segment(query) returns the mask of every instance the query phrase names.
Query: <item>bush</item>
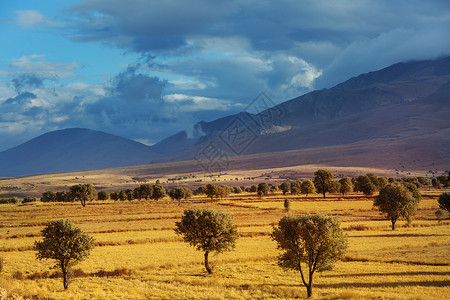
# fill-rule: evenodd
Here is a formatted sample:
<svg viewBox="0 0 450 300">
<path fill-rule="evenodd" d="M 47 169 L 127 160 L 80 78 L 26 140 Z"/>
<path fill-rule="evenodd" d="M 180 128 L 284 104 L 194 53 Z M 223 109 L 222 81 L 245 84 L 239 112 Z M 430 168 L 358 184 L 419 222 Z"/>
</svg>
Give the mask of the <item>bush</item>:
<svg viewBox="0 0 450 300">
<path fill-rule="evenodd" d="M 26 197 L 22 200 L 22 204 L 28 203 L 37 202 L 37 199 L 34 197 Z"/>
<path fill-rule="evenodd" d="M 14 197 L 10 198 L 4 198 L 0 199 L 0 204 L 15 204 L 19 203 L 19 199 L 17 197 Z"/>
<path fill-rule="evenodd" d="M 98 200 L 109 200 L 110 198 L 110 194 L 108 192 L 104 191 L 101 191 L 97 194 Z"/>
</svg>

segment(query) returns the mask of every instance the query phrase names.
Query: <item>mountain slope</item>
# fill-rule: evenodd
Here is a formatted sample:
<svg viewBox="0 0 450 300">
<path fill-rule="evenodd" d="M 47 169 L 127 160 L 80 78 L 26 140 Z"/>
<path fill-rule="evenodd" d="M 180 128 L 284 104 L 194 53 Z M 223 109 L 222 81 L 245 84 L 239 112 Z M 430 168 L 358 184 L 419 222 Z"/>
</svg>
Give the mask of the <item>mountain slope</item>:
<svg viewBox="0 0 450 300">
<path fill-rule="evenodd" d="M 415 141 L 423 143 L 427 136 L 434 140 L 432 144 L 440 148 L 449 141 L 446 132 L 450 127 L 449 114 L 450 116 L 450 57 L 435 60 L 399 63 L 378 71 L 372 72 L 355 77 L 330 89 L 315 91 L 294 99 L 282 103 L 258 114 L 241 113 L 207 123 L 203 122 L 197 124 L 198 131 L 205 133 L 197 139 L 188 139 L 186 135 L 177 134 L 153 146 L 155 150 L 169 143 L 173 149 L 181 149 L 177 152 L 172 152 L 169 159 L 176 160 L 197 159 L 209 145 L 213 145 L 223 153 L 230 156 L 326 147 L 376 140 L 389 140 L 388 145 L 393 145 L 406 137 L 414 146 Z M 433 156 L 433 151 L 421 151 L 422 155 L 426 155 L 430 161 L 436 157 L 436 164 L 450 163 L 444 156 Z M 243 138 L 233 136 L 234 140 L 227 140 L 226 136 L 241 131 Z M 403 154 L 393 151 L 388 154 L 401 159 Z M 339 154 L 344 158 L 348 154 L 344 152 Z M 247 140 L 247 145 L 241 146 Z"/>
<path fill-rule="evenodd" d="M 328 162 L 334 164 L 378 167 L 394 167 L 398 163 L 411 162 L 411 166 L 427 170 L 439 166 L 448 166 L 450 162 L 450 57 L 434 60 L 405 62 L 352 78 L 332 88 L 312 92 L 269 108 L 265 96 L 260 95 L 247 111 L 208 122 L 199 122 L 194 127 L 193 133 L 188 135 L 183 131 L 169 137 L 150 147 L 133 141 L 96 131 L 84 129 L 68 129 L 47 133 L 19 146 L 0 153 L 0 176 L 105 168 L 157 162 L 197 160 L 203 169 L 206 164 L 214 164 L 217 157 L 223 157 L 265 154 L 275 164 L 323 163 Z M 286 152 L 293 157 L 292 162 L 286 161 Z M 245 159 L 240 159 L 239 168 L 245 165 Z"/>
<path fill-rule="evenodd" d="M 95 169 L 133 165 L 145 163 L 149 163 L 154 155 L 150 147 L 134 141 L 98 131 L 78 128 L 72 128 L 46 133 L 14 148 L 9 149 L 0 153 L 0 176 L 8 176 L 41 173 Z"/>
</svg>

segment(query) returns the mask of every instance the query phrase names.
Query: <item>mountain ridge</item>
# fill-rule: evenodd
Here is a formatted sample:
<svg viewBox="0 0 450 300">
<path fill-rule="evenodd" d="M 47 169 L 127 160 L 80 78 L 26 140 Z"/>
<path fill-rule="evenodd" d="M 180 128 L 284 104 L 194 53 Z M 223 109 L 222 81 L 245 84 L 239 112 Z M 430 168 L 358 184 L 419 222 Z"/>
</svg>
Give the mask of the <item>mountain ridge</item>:
<svg viewBox="0 0 450 300">
<path fill-rule="evenodd" d="M 333 147 L 341 152 L 332 157 L 342 157 L 342 161 L 349 161 L 348 147 L 336 147 L 361 143 L 368 145 L 381 144 L 388 150 L 378 154 L 367 149 L 367 159 L 358 156 L 361 165 L 385 160 L 385 155 L 394 156 L 388 161 L 403 160 L 417 161 L 420 157 L 430 165 L 423 164 L 423 169 L 436 164 L 450 164 L 450 141 L 448 133 L 450 129 L 450 97 L 450 56 L 433 60 L 398 63 L 383 69 L 359 75 L 328 89 L 317 90 L 273 106 L 267 104 L 272 102 L 262 93 L 246 111 L 207 122 L 201 121 L 194 125 L 192 135 L 182 131 L 166 138 L 151 147 L 129 140 L 98 132 L 92 131 L 91 141 L 79 137 L 76 143 L 67 137 L 52 146 L 60 152 L 50 149 L 34 152 L 29 150 L 36 139 L 0 153 L 0 176 L 21 175 L 25 172 L 41 173 L 112 167 L 158 162 L 192 160 L 211 160 L 211 148 L 217 151 L 214 155 L 241 156 L 265 153 L 274 153 L 288 151 Z M 405 149 L 405 140 L 418 150 L 402 152 L 397 149 Z M 321 159 L 307 151 L 312 164 Z M 39 139 L 43 142 L 36 149 L 47 147 L 43 134 Z M 428 139 L 429 149 L 422 145 Z M 84 143 L 89 147 L 80 147 Z M 257 112 L 251 113 L 253 107 Z M 100 136 L 95 138 L 93 132 Z M 308 161 L 307 157 L 300 160 Z"/>
</svg>

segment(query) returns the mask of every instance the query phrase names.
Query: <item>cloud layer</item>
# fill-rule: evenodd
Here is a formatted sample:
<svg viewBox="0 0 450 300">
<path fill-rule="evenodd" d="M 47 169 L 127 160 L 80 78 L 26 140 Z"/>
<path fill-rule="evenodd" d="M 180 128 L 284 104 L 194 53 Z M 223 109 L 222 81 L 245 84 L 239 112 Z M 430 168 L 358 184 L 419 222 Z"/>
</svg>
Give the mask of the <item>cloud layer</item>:
<svg viewBox="0 0 450 300">
<path fill-rule="evenodd" d="M 80 57 L 83 61 L 60 59 L 50 43 L 46 54 L 35 53 L 10 57 L 7 67 L 0 69 L 0 75 L 4 84 L 0 86 L 0 136 L 12 143 L 46 131 L 66 127 L 87 127 L 153 143 L 177 131 L 190 128 L 200 120 L 209 120 L 239 111 L 262 90 L 278 103 L 318 88 L 328 88 L 360 73 L 376 70 L 403 60 L 429 59 L 450 54 L 450 3 L 446 1 L 399 0 L 361 1 L 343 0 L 330 2 L 325 0 L 235 1 L 177 0 L 161 1 L 83 0 L 64 8 L 54 14 L 47 14 L 36 9 L 14 10 L 16 30 L 35 34 L 40 30 L 62 37 L 75 45 L 100 45 L 130 58 L 127 64 L 115 67 L 115 73 L 105 73 L 101 80 L 81 76 L 84 64 L 96 66 L 96 57 L 87 51 Z"/>
</svg>

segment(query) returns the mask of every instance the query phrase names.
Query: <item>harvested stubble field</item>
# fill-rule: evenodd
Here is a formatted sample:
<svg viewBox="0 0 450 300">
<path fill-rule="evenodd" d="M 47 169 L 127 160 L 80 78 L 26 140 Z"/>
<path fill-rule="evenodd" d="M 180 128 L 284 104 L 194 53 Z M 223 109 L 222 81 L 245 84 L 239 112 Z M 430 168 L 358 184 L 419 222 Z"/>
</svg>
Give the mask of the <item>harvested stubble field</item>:
<svg viewBox="0 0 450 300">
<path fill-rule="evenodd" d="M 395 231 L 390 231 L 390 222 L 382 217 L 372 206 L 373 198 L 352 194 L 347 196 L 333 195 L 324 200 L 318 195 L 294 197 L 277 193 L 261 199 L 246 193 L 233 195 L 228 198 L 211 203 L 208 198 L 197 196 L 179 206 L 167 198 L 161 201 L 93 202 L 83 208 L 79 203 L 65 203 L 61 204 L 35 203 L 23 205 L 0 205 L 0 255 L 4 260 L 3 272 L 0 276 L 0 286 L 9 292 L 35 299 L 276 299 L 306 298 L 306 292 L 298 273 L 282 271 L 276 264 L 277 251 L 276 244 L 270 237 L 272 227 L 286 213 L 283 206 L 284 199 L 291 198 L 291 213 L 322 212 L 339 216 L 349 240 L 349 247 L 345 260 L 337 264 L 334 270 L 315 275 L 314 299 L 446 299 L 450 294 L 450 224 L 448 220 L 437 223 L 434 213 L 438 206 L 437 199 L 439 192 L 426 191 L 411 226 L 407 227 L 404 221 L 399 221 Z M 208 276 L 203 266 L 203 254 L 184 243 L 174 232 L 174 223 L 181 218 L 183 210 L 192 206 L 217 209 L 231 213 L 241 236 L 234 251 L 212 256 L 215 273 Z M 97 246 L 88 259 L 75 267 L 75 278 L 67 291 L 63 290 L 62 283 L 50 261 L 37 261 L 32 249 L 47 221 L 59 218 L 68 218 L 96 239 Z"/>
</svg>

